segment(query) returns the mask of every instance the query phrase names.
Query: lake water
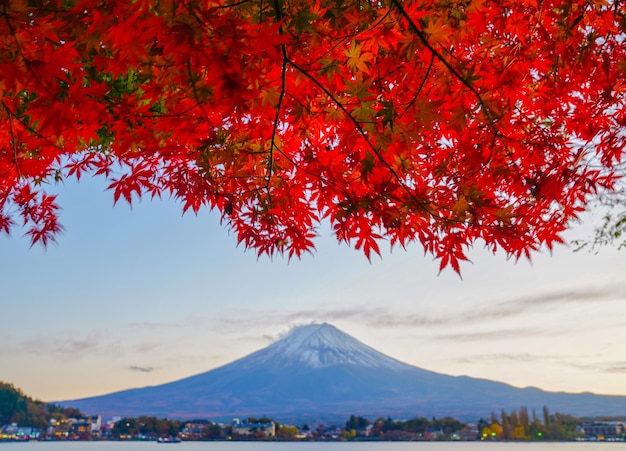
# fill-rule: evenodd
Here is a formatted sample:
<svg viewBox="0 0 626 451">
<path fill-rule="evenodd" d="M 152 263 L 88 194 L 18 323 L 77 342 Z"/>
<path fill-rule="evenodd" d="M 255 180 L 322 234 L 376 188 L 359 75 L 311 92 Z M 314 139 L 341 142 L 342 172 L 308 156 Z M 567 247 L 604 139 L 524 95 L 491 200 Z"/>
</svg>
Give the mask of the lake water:
<svg viewBox="0 0 626 451">
<path fill-rule="evenodd" d="M 527 442 L 391 442 L 227 442 L 185 442 L 178 444 L 159 444 L 155 442 L 120 442 L 102 441 L 100 442 L 44 442 L 0 443 L 0 451 L 485 451 L 626 451 L 626 442 L 551 442 L 547 443 Z"/>
</svg>

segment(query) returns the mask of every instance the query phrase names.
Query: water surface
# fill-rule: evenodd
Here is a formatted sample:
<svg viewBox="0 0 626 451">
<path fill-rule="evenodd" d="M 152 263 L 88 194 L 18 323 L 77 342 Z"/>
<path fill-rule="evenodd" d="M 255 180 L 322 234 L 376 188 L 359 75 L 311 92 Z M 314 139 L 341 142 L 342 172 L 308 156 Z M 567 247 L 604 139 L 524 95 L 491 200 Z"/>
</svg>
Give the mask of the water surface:
<svg viewBox="0 0 626 451">
<path fill-rule="evenodd" d="M 69 442 L 56 441 L 48 442 L 33 442 L 0 443 L 0 451 L 293 451 L 480 451 L 626 451 L 626 442 L 479 442 L 322 442 L 185 442 L 178 444 L 159 444 L 155 442 L 139 442 L 107 441 L 89 442 L 85 441 Z"/>
</svg>

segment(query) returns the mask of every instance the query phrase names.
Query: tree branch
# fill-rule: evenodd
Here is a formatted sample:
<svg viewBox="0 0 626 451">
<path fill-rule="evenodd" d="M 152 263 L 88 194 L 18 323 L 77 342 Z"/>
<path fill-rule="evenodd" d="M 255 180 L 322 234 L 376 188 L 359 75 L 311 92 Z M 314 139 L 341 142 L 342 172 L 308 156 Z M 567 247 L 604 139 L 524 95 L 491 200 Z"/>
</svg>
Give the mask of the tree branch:
<svg viewBox="0 0 626 451">
<path fill-rule="evenodd" d="M 496 125 L 496 122 L 491 111 L 485 102 L 480 93 L 473 84 L 469 81 L 438 51 L 434 47 L 429 41 L 426 35 L 411 18 L 402 5 L 401 0 L 390 0 L 391 4 L 397 9 L 401 16 L 405 18 L 409 24 L 409 28 L 418 38 L 422 43 L 431 53 L 435 57 L 446 67 L 451 74 L 471 91 L 476 97 L 491 127 L 498 136 L 502 136 Z"/>
<path fill-rule="evenodd" d="M 402 181 L 400 177 L 390 164 L 384 159 L 380 152 L 370 140 L 362 126 L 340 101 L 318 80 L 289 58 L 288 60 L 289 64 L 309 79 L 325 93 L 350 120 L 354 125 L 357 130 L 362 136 L 368 146 L 376 156 L 379 161 L 387 168 L 402 188 L 416 205 L 429 215 L 437 219 L 442 219 L 434 214 L 426 207 L 424 202 L 418 200 L 408 186 Z"/>
</svg>

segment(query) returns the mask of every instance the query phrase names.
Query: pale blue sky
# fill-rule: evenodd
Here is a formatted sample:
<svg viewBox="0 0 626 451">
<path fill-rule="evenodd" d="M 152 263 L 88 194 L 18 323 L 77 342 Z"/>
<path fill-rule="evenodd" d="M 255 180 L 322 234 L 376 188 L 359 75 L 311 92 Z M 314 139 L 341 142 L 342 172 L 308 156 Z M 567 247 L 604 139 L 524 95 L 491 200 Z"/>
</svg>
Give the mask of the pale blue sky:
<svg viewBox="0 0 626 451">
<path fill-rule="evenodd" d="M 17 229 L 10 238 L 0 236 L 0 281 L 3 287 L 0 296 L 0 380 L 13 383 L 28 394 L 47 401 L 85 397 L 123 389 L 163 383 L 212 369 L 263 347 L 292 326 L 312 322 L 329 322 L 374 348 L 410 364 L 443 373 L 488 378 L 521 386 L 537 386 L 544 389 L 626 395 L 626 253 L 604 248 L 598 255 L 573 252 L 565 246 L 534 256 L 533 262 L 514 262 L 478 249 L 472 252 L 473 264 L 464 264 L 462 281 L 450 270 L 438 275 L 438 265 L 416 245 L 406 251 L 398 249 L 370 262 L 359 252 L 339 244 L 323 230 L 314 255 L 290 261 L 277 256 L 272 260 L 237 247 L 235 239 L 211 212 L 181 216 L 181 207 L 170 200 L 143 200 L 131 209 L 124 202 L 112 207 L 112 193 L 104 191 L 104 180 L 85 178 L 80 184 L 70 181 L 58 187 L 65 233 L 47 249 L 32 247 Z M 590 224 L 575 229 L 568 237 L 590 236 Z"/>
</svg>

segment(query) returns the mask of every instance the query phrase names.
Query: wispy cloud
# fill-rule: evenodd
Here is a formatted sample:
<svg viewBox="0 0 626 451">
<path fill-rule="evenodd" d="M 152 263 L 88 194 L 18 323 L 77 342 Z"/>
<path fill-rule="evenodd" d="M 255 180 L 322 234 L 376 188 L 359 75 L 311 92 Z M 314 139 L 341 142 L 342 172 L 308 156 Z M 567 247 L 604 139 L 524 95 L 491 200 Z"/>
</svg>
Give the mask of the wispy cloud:
<svg viewBox="0 0 626 451">
<path fill-rule="evenodd" d="M 130 370 L 138 372 L 149 373 L 154 371 L 154 367 L 150 367 L 134 366 L 134 365 L 129 367 Z"/>
<path fill-rule="evenodd" d="M 430 316 L 419 314 L 397 314 L 385 313 L 366 317 L 367 326 L 379 328 L 408 327 L 410 328 L 417 327 L 437 327 L 456 322 L 455 318 L 449 317 L 449 318 Z"/>
<path fill-rule="evenodd" d="M 595 287 L 572 289 L 558 291 L 531 296 L 527 296 L 495 304 L 495 311 L 500 311 L 506 313 L 517 313 L 533 307 L 546 307 L 554 305 L 569 304 L 576 302 L 602 302 L 610 300 L 618 300 L 626 297 L 626 286 L 620 285 L 612 285 L 599 288 Z"/>
<path fill-rule="evenodd" d="M 100 348 L 102 343 L 101 336 L 97 333 L 91 333 L 86 336 L 82 337 L 62 335 L 60 336 L 40 336 L 27 339 L 15 344 L 13 347 L 18 351 L 34 355 L 50 355 L 58 357 L 77 357 L 89 352 L 94 352 Z"/>
<path fill-rule="evenodd" d="M 537 328 L 516 328 L 514 329 L 504 329 L 488 331 L 474 332 L 458 333 L 444 334 L 434 337 L 435 340 L 465 342 L 490 341 L 542 335 L 546 332 Z"/>
<path fill-rule="evenodd" d="M 267 340 L 273 340 L 279 338 L 295 326 L 307 324 L 324 322 L 335 323 L 339 321 L 348 321 L 372 328 L 379 329 L 386 329 L 396 327 L 435 327 L 451 323 L 454 319 L 418 314 L 394 313 L 390 308 L 382 307 L 355 306 L 346 308 L 319 307 L 315 308 L 299 309 L 294 311 L 278 310 L 272 310 L 249 312 L 235 312 L 230 317 L 214 320 L 214 327 L 226 331 L 246 329 L 251 330 L 261 327 L 265 330 L 269 327 L 281 329 L 281 333 L 272 336 L 266 335 Z M 259 317 L 263 318 L 262 326 L 259 322 Z"/>
<path fill-rule="evenodd" d="M 234 348 L 238 349 L 237 356 L 254 351 L 281 338 L 295 326 L 313 323 L 328 322 L 343 328 L 353 324 L 379 334 L 392 334 L 414 340 L 418 337 L 442 343 L 457 342 L 483 343 L 495 340 L 514 340 L 522 338 L 562 336 L 581 326 L 573 323 L 561 323 L 543 326 L 550 321 L 535 322 L 530 315 L 540 312 L 550 315 L 559 311 L 558 307 L 566 308 L 572 304 L 610 302 L 626 293 L 626 284 L 612 286 L 565 289 L 536 295 L 482 302 L 456 307 L 454 311 L 442 313 L 440 309 L 425 308 L 405 311 L 400 311 L 391 303 L 380 302 L 375 304 L 355 305 L 320 303 L 303 308 L 285 309 L 231 310 L 228 314 L 217 317 L 196 317 L 184 322 L 136 322 L 129 324 L 130 328 L 163 332 L 181 330 L 183 340 L 193 331 L 203 333 L 209 328 L 211 333 L 231 342 Z M 154 351 L 158 344 L 158 337 L 153 335 L 153 343 L 146 337 L 142 346 L 144 352 Z M 215 361 L 222 362 L 233 356 L 225 357 L 214 355 Z M 137 345 L 131 349 L 124 343 L 127 353 L 134 352 Z M 357 335 L 357 339 L 367 338 Z M 598 327 L 591 323 L 589 327 Z M 526 356 L 528 362 L 532 356 Z M 518 360 L 524 357 L 517 355 Z"/>
<path fill-rule="evenodd" d="M 527 353 L 494 353 L 490 354 L 479 354 L 463 357 L 458 360 L 461 363 L 484 362 L 533 362 L 550 361 L 552 362 L 563 358 L 563 356 L 553 355 L 539 355 Z"/>
<path fill-rule="evenodd" d="M 158 342 L 135 342 L 129 341 L 109 331 L 97 330 L 85 334 L 77 331 L 69 332 L 61 332 L 35 336 L 19 341 L 14 341 L 4 347 L 10 351 L 30 355 L 72 360 L 79 360 L 87 356 L 97 355 L 109 358 L 120 358 L 128 354 L 146 354 L 161 346 Z"/>
<path fill-rule="evenodd" d="M 133 347 L 132 351 L 134 352 L 141 353 L 147 353 L 155 350 L 161 346 L 159 343 L 151 342 L 147 343 L 145 343 L 139 344 Z"/>
<path fill-rule="evenodd" d="M 296 325 L 308 324 L 312 322 L 326 322 L 335 323 L 339 321 L 353 322 L 374 329 L 383 330 L 393 328 L 423 328 L 438 329 L 444 326 L 477 324 L 512 318 L 543 310 L 553 310 L 557 307 L 575 303 L 604 302 L 626 298 L 626 285 L 614 285 L 614 286 L 571 289 L 498 301 L 489 301 L 462 309 L 456 308 L 454 314 L 445 316 L 436 312 L 399 312 L 392 307 L 381 303 L 375 306 L 367 305 L 334 307 L 329 305 L 319 305 L 313 308 L 290 310 L 238 311 L 226 318 L 212 319 L 213 327 L 225 331 L 246 329 L 250 331 L 270 328 L 280 329 L 283 334 L 290 328 Z M 267 341 L 272 341 L 280 337 L 280 335 L 265 336 Z M 263 322 L 259 323 L 259 317 L 263 317 Z M 179 327 L 179 325 L 172 325 L 168 327 Z M 198 323 L 196 327 L 205 325 Z"/>
<path fill-rule="evenodd" d="M 507 361 L 532 362 L 539 362 L 544 361 L 564 367 L 580 370 L 589 373 L 626 373 L 626 361 L 618 361 L 606 360 L 600 355 L 543 355 L 519 354 L 506 354 L 488 354 L 471 356 L 465 359 L 465 363 L 482 359 L 502 362 Z"/>
<path fill-rule="evenodd" d="M 128 327 L 132 328 L 153 330 L 160 329 L 182 329 L 188 327 L 188 324 L 182 323 L 155 322 L 133 322 L 128 324 Z"/>
<path fill-rule="evenodd" d="M 591 288 L 571 289 L 524 297 L 503 301 L 477 308 L 467 312 L 463 315 L 465 320 L 478 321 L 509 318 L 530 312 L 538 309 L 549 308 L 560 305 L 583 302 L 602 302 L 610 300 L 616 300 L 626 298 L 626 287 L 621 285 L 616 285 L 599 288 Z"/>
</svg>

